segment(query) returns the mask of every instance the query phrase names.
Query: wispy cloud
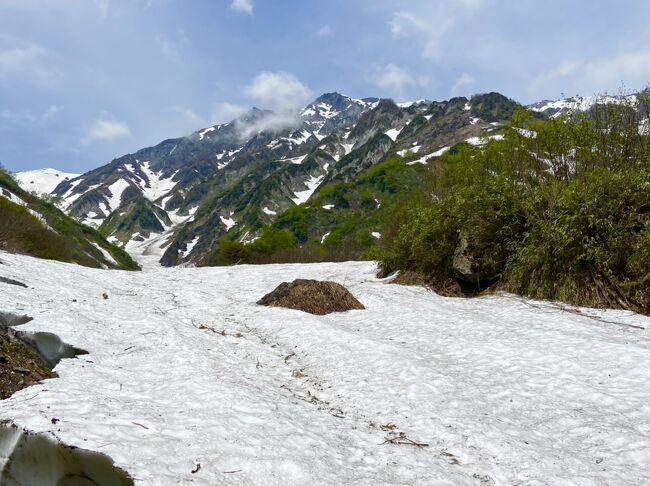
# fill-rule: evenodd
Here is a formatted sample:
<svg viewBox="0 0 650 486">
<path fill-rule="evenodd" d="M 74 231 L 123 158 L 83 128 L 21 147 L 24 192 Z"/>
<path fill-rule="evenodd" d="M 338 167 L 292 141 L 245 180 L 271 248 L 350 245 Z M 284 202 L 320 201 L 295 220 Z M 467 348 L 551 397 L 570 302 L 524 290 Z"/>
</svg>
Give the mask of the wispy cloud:
<svg viewBox="0 0 650 486">
<path fill-rule="evenodd" d="M 193 129 L 196 129 L 200 127 L 204 127 L 209 124 L 209 120 L 200 115 L 193 110 L 189 108 L 174 107 L 173 110 L 180 114 L 182 119 Z"/>
<path fill-rule="evenodd" d="M 423 56 L 429 59 L 439 59 L 445 51 L 445 45 L 449 36 L 463 17 L 474 13 L 484 6 L 486 0 L 442 0 L 434 2 L 415 2 L 410 10 L 402 10 L 395 12 L 389 23 L 390 30 L 394 38 L 408 38 L 421 46 Z"/>
<path fill-rule="evenodd" d="M 330 25 L 325 25 L 321 27 L 314 33 L 315 37 L 320 38 L 328 38 L 333 36 L 334 30 Z"/>
<path fill-rule="evenodd" d="M 86 145 L 96 141 L 111 141 L 130 136 L 131 132 L 127 124 L 119 121 L 106 119 L 96 119 L 91 125 L 86 133 L 81 139 L 82 144 Z"/>
<path fill-rule="evenodd" d="M 650 49 L 641 49 L 622 52 L 610 56 L 593 59 L 565 60 L 538 75 L 530 85 L 530 90 L 533 94 L 547 90 L 549 85 L 557 85 L 561 91 L 570 93 L 572 89 L 575 93 L 588 94 L 598 93 L 613 87 L 624 88 L 626 84 L 635 88 L 642 88 L 647 86 L 650 81 Z"/>
<path fill-rule="evenodd" d="M 245 106 L 228 102 L 222 102 L 217 105 L 213 111 L 212 116 L 212 121 L 215 123 L 223 123 L 231 121 L 247 112 L 249 108 Z"/>
<path fill-rule="evenodd" d="M 453 96 L 464 95 L 468 95 L 468 89 L 476 84 L 476 79 L 468 73 L 463 73 L 454 83 L 449 93 Z"/>
<path fill-rule="evenodd" d="M 254 7 L 253 0 L 232 0 L 230 7 L 234 11 L 251 15 L 253 14 Z"/>
<path fill-rule="evenodd" d="M 43 112 L 35 114 L 32 112 L 18 112 L 7 109 L 0 110 L 0 118 L 11 123 L 41 123 L 48 122 L 56 118 L 63 109 L 63 107 L 59 105 L 49 105 Z"/>
<path fill-rule="evenodd" d="M 372 79 L 376 85 L 384 90 L 390 95 L 402 100 L 405 94 L 407 88 L 415 86 L 424 86 L 428 83 L 428 79 L 424 76 L 418 76 L 413 74 L 405 68 L 392 63 L 390 63 L 385 66 L 376 70 Z"/>
<path fill-rule="evenodd" d="M 0 35 L 0 81 L 16 77 L 27 83 L 33 83 L 47 85 L 53 85 L 61 76 L 61 74 L 51 61 L 52 55 L 48 50 L 38 44 L 20 39 Z"/>
<path fill-rule="evenodd" d="M 241 140 L 245 140 L 258 133 L 265 132 L 276 132 L 290 128 L 296 128 L 300 125 L 300 120 L 295 112 L 285 111 L 280 113 L 268 112 L 261 117 L 253 121 L 249 121 L 245 122 L 238 118 L 237 122 L 238 134 Z"/>
<path fill-rule="evenodd" d="M 312 92 L 293 74 L 286 72 L 273 72 L 263 71 L 256 75 L 250 84 L 244 88 L 244 94 L 250 98 L 259 102 L 265 107 L 280 111 L 293 109 L 301 106 L 312 98 Z"/>
<path fill-rule="evenodd" d="M 162 35 L 158 36 L 157 41 L 159 47 L 162 54 L 173 63 L 180 65 L 184 65 L 185 63 L 182 50 L 191 44 L 184 30 L 179 29 L 175 37 L 170 37 L 166 35 Z"/>
</svg>

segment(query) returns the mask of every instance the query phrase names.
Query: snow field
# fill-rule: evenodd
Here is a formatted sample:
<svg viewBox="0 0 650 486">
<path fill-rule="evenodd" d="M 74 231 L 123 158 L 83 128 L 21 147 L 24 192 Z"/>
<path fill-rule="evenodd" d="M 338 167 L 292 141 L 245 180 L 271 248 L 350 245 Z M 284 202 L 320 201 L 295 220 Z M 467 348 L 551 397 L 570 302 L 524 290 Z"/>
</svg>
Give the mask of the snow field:
<svg viewBox="0 0 650 486">
<path fill-rule="evenodd" d="M 141 484 L 419 484 L 642 485 L 650 481 L 650 360 L 649 319 L 626 312 L 569 309 L 510 296 L 497 296 L 471 300 L 444 298 L 422 288 L 393 285 L 375 278 L 375 264 L 364 262 L 154 270 L 136 273 L 96 270 L 0 253 L 2 276 L 26 282 L 31 288 L 4 286 L 0 295 L 0 309 L 36 318 L 20 329 L 51 332 L 91 354 L 63 361 L 55 368 L 61 377 L 24 390 L 0 403 L 0 417 L 37 432 L 50 433 L 63 442 L 109 455 Z M 259 307 L 255 302 L 280 283 L 297 278 L 315 278 L 343 283 L 367 309 L 319 317 L 287 309 Z M 383 443 L 402 434 L 426 447 Z"/>
</svg>

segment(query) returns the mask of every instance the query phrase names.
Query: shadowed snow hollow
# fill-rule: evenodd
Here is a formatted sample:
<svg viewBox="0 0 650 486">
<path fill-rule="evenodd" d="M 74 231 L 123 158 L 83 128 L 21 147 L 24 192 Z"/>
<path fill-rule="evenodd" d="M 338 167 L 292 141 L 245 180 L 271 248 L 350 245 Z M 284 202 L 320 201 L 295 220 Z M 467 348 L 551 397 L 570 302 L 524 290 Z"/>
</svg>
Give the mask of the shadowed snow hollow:
<svg viewBox="0 0 650 486">
<path fill-rule="evenodd" d="M 112 461 L 104 455 L 74 447 L 65 446 L 42 434 L 33 434 L 19 429 L 14 424 L 0 424 L 0 485 L 5 486 L 128 486 L 134 484 L 125 472 L 114 467 Z"/>
</svg>

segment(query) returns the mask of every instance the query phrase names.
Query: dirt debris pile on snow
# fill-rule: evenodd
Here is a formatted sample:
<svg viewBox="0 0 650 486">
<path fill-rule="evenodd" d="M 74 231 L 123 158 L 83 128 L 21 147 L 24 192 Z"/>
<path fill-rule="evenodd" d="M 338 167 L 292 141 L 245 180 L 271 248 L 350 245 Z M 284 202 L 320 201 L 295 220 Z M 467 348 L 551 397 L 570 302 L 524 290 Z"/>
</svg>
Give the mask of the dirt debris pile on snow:
<svg viewBox="0 0 650 486">
<path fill-rule="evenodd" d="M 335 282 L 303 279 L 297 279 L 292 282 L 283 282 L 274 290 L 260 299 L 257 303 L 261 305 L 286 308 L 303 311 L 316 315 L 324 315 L 337 312 L 366 309 L 344 286 Z"/>
</svg>

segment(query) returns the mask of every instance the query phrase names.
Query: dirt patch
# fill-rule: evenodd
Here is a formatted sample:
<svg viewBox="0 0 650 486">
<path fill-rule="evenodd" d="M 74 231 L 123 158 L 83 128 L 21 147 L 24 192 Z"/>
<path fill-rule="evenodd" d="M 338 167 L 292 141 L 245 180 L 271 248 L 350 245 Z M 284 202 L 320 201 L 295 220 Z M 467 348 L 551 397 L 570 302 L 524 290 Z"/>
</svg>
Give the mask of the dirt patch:
<svg viewBox="0 0 650 486">
<path fill-rule="evenodd" d="M 40 358 L 37 353 L 21 341 L 13 336 L 13 333 L 6 327 L 0 325 L 0 400 L 5 399 L 22 389 L 38 383 L 47 378 L 57 377 L 56 375 Z"/>
<path fill-rule="evenodd" d="M 283 307 L 302 311 L 317 315 L 324 315 L 334 312 L 342 312 L 350 310 L 366 308 L 344 287 L 336 282 L 298 279 L 291 282 L 284 282 L 256 303 L 263 305 L 277 307 Z"/>
<path fill-rule="evenodd" d="M 6 399 L 21 389 L 26 388 L 47 378 L 58 377 L 52 370 L 62 359 L 75 357 L 87 353 L 86 351 L 69 345 L 54 334 L 46 332 L 23 331 L 12 328 L 31 321 L 33 319 L 26 315 L 17 315 L 0 311 L 0 400 Z"/>
</svg>

